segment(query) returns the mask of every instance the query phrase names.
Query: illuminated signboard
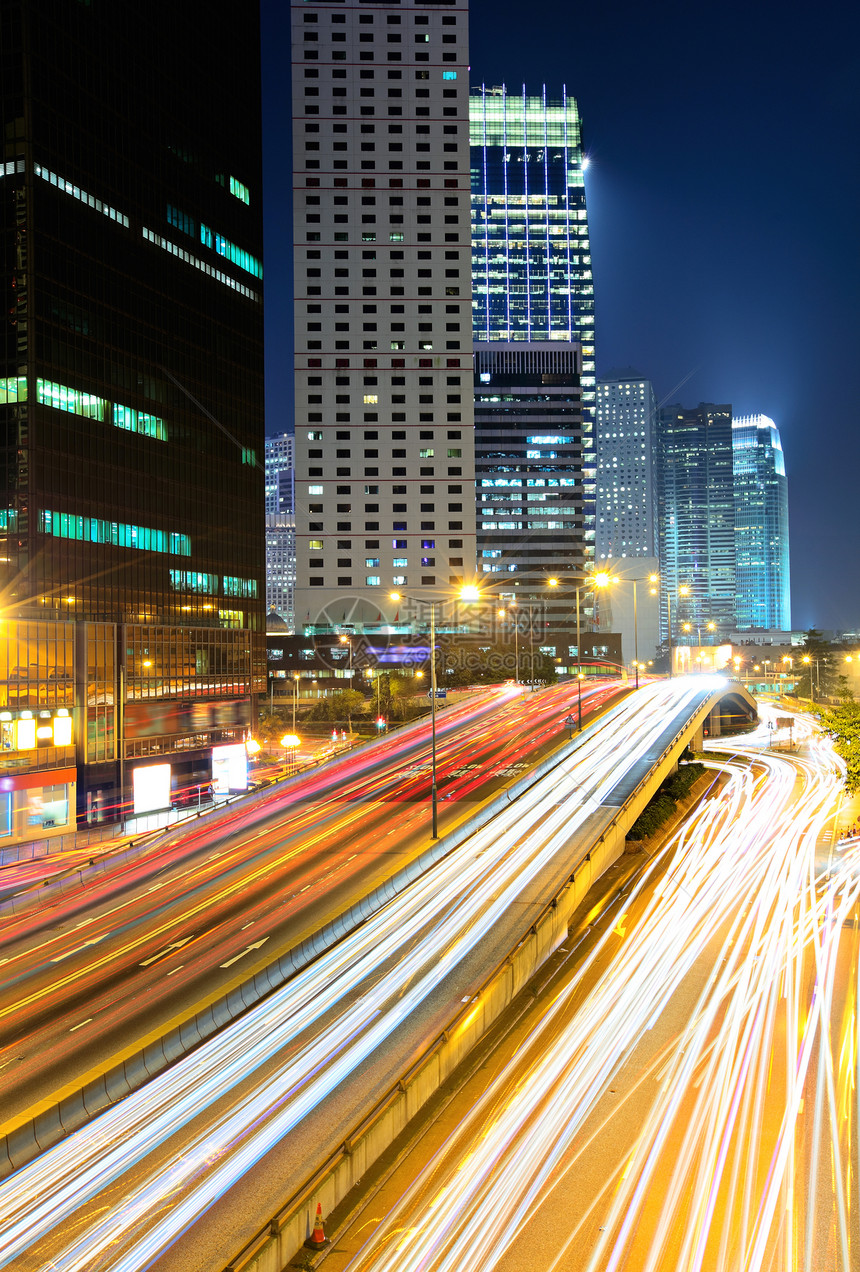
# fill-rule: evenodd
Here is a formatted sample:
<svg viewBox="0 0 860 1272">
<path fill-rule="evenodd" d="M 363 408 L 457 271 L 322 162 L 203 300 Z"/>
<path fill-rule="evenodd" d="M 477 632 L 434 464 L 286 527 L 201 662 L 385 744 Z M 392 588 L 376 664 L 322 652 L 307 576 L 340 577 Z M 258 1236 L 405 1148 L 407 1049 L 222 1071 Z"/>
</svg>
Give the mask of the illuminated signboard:
<svg viewBox="0 0 860 1272">
<path fill-rule="evenodd" d="M 133 772 L 134 815 L 166 809 L 170 806 L 171 767 L 168 763 L 135 768 Z"/>
<path fill-rule="evenodd" d="M 248 789 L 247 764 L 247 753 L 244 743 L 212 747 L 212 785 L 215 793 L 226 794 L 231 792 L 244 791 Z"/>
</svg>

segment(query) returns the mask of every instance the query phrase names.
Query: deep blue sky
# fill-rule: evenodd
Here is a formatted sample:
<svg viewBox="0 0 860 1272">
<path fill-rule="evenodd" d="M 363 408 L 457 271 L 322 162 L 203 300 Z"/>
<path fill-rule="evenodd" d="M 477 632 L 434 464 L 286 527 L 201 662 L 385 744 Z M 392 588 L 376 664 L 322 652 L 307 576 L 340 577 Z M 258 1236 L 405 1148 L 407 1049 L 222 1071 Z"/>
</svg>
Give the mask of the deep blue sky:
<svg viewBox="0 0 860 1272">
<path fill-rule="evenodd" d="M 731 403 L 736 413 L 763 411 L 780 427 L 787 461 L 791 518 L 792 625 L 860 629 L 860 456 L 857 369 L 860 341 L 860 167 L 858 163 L 860 56 L 860 20 L 856 6 L 765 2 L 645 5 L 594 0 L 582 6 L 555 0 L 529 5 L 503 0 L 471 0 L 471 82 L 557 90 L 563 82 L 579 101 L 590 164 L 587 180 L 596 298 L 598 371 L 631 363 L 653 380 L 658 398 L 693 405 L 703 400 Z M 267 430 L 292 426 L 291 162 L 289 152 L 289 7 L 284 0 L 262 0 L 266 185 Z"/>
</svg>

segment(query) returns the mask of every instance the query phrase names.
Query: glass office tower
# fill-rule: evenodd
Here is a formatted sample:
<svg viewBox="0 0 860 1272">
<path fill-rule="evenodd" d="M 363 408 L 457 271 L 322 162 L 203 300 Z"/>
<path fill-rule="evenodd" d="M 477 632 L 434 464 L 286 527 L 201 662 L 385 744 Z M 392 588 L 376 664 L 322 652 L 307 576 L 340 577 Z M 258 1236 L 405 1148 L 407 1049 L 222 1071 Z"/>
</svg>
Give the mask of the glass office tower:
<svg viewBox="0 0 860 1272">
<path fill-rule="evenodd" d="M 735 515 L 732 438 L 732 407 L 727 404 L 700 403 L 695 409 L 674 405 L 658 410 L 658 461 L 657 465 L 661 615 L 661 639 L 668 635 L 668 613 L 671 608 L 673 641 L 682 631 L 707 630 L 711 622 L 716 633 L 733 631 L 735 618 Z"/>
<path fill-rule="evenodd" d="M 12 717 L 56 696 L 57 677 L 73 686 L 79 807 L 118 807 L 128 797 L 133 777 L 126 762 L 145 755 L 177 756 L 174 776 L 205 777 L 209 744 L 237 737 L 250 721 L 251 693 L 264 684 L 264 553 L 260 85 L 258 16 L 253 6 L 241 15 L 226 0 L 92 5 L 70 0 L 3 0 L 0 58 L 4 150 L 0 162 L 0 228 L 5 296 L 0 373 L 0 596 L 4 618 L 73 623 L 75 660 L 52 661 L 48 640 L 0 666 L 0 706 Z M 40 763 L 40 748 L 7 756 L 7 766 L 23 775 Z"/>
<path fill-rule="evenodd" d="M 512 586 L 537 597 L 546 593 L 546 578 L 559 575 L 568 583 L 579 583 L 594 555 L 594 429 L 595 407 L 594 305 L 580 120 L 576 102 L 563 87 L 559 96 L 510 92 L 505 86 L 472 88 L 470 102 L 472 213 L 473 332 L 476 355 L 476 455 L 479 487 L 477 536 L 480 573 L 506 573 Z M 591 616 L 590 597 L 584 597 L 583 612 L 587 625 Z"/>
<path fill-rule="evenodd" d="M 787 483 L 779 432 L 773 420 L 763 415 L 734 417 L 732 427 L 735 504 L 736 593 L 736 623 L 738 630 L 757 628 L 790 630 L 790 611 L 789 540 Z"/>
</svg>

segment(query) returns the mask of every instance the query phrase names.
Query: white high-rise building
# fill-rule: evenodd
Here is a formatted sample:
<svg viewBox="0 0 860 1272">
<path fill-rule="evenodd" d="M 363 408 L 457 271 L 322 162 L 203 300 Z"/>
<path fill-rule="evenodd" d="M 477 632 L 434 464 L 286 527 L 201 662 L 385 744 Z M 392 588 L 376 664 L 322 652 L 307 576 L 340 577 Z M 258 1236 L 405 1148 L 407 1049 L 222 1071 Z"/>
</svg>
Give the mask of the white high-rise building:
<svg viewBox="0 0 860 1272">
<path fill-rule="evenodd" d="M 440 599 L 475 574 L 474 446 L 472 393 L 468 43 L 467 5 L 438 3 L 292 2 L 296 419 L 297 628 L 307 630 L 344 625 L 363 632 L 406 630 L 417 615 L 388 595 L 392 590 Z"/>
<path fill-rule="evenodd" d="M 656 403 L 651 382 L 630 367 L 620 371 L 614 370 L 598 378 L 596 422 L 597 486 L 596 507 L 596 561 L 605 564 L 624 557 L 653 557 L 657 555 L 656 520 L 656 494 L 654 481 L 653 452 Z"/>
</svg>

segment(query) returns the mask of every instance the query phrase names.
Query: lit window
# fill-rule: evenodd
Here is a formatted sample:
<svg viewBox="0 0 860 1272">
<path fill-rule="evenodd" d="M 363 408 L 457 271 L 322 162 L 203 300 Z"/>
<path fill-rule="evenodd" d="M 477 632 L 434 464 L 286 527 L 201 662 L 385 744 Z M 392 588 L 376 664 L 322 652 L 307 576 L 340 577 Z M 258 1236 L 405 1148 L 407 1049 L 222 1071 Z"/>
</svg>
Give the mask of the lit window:
<svg viewBox="0 0 860 1272">
<path fill-rule="evenodd" d="M 323 435 L 321 431 L 309 431 L 307 434 L 308 440 L 315 441 L 322 441 Z"/>
<path fill-rule="evenodd" d="M 200 230 L 200 240 L 206 247 L 211 248 L 219 255 L 224 257 L 256 277 L 262 277 L 262 267 L 260 262 L 250 253 L 230 241 L 207 226 L 201 223 Z"/>
<path fill-rule="evenodd" d="M 250 203 L 249 188 L 232 176 L 229 179 L 229 189 L 231 194 L 247 205 Z"/>
<path fill-rule="evenodd" d="M 365 405 L 374 405 L 378 404 L 378 394 L 367 394 L 363 396 L 363 401 Z"/>
<path fill-rule="evenodd" d="M 408 566 L 408 561 L 406 557 L 394 557 L 392 563 L 395 568 L 401 567 L 402 568 Z"/>
<path fill-rule="evenodd" d="M 423 459 L 429 458 L 433 458 L 435 454 L 434 448 L 422 448 L 419 452 L 419 457 Z"/>
<path fill-rule="evenodd" d="M 324 487 L 321 485 L 308 485 L 308 493 L 311 495 L 321 495 L 324 491 Z"/>
<path fill-rule="evenodd" d="M 405 586 L 407 583 L 407 576 L 402 574 L 394 574 L 393 577 L 393 584 L 396 586 Z"/>
<path fill-rule="evenodd" d="M 443 80 L 456 80 L 457 76 L 457 72 L 449 70 L 444 70 L 442 74 Z"/>
<path fill-rule="evenodd" d="M 129 548 L 187 556 L 191 556 L 191 543 L 189 535 L 126 523 L 112 522 L 93 517 L 42 510 L 39 514 L 38 532 L 56 537 L 73 540 L 108 544 Z"/>
<path fill-rule="evenodd" d="M 366 585 L 369 587 L 377 587 L 381 585 L 381 578 L 377 575 L 366 576 Z"/>
<path fill-rule="evenodd" d="M 97 211 L 126 228 L 129 228 L 129 218 L 101 200 L 96 198 L 71 182 L 66 180 L 40 165 L 36 164 L 34 168 L 35 175 L 40 177 L 60 191 L 74 198 Z"/>
<path fill-rule="evenodd" d="M 314 539 L 309 541 L 308 548 L 312 551 L 323 551 L 323 540 Z"/>
<path fill-rule="evenodd" d="M 366 568 L 375 568 L 379 567 L 380 563 L 380 558 L 370 557 L 365 559 L 365 564 Z"/>
</svg>

